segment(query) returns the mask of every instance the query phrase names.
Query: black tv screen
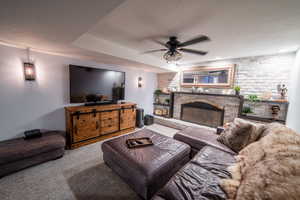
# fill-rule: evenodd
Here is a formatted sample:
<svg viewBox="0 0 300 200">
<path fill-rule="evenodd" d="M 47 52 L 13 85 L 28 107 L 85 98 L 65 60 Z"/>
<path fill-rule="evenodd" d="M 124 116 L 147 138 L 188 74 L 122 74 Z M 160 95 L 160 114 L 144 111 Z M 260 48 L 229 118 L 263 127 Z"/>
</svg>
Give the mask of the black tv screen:
<svg viewBox="0 0 300 200">
<path fill-rule="evenodd" d="M 123 100 L 125 95 L 125 72 L 114 71 L 110 70 L 79 66 L 71 65 L 69 66 L 70 84 L 70 103 L 75 103 L 94 102 L 112 100 Z"/>
</svg>

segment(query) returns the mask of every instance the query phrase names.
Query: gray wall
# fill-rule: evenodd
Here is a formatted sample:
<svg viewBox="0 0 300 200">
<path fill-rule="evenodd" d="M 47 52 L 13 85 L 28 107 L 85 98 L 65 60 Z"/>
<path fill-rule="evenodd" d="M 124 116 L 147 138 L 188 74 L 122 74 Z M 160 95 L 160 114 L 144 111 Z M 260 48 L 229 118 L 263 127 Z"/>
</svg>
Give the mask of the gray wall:
<svg viewBox="0 0 300 200">
<path fill-rule="evenodd" d="M 277 84 L 282 83 L 288 85 L 289 83 L 290 72 L 294 64 L 295 53 L 285 53 L 287 54 L 282 54 L 266 56 L 262 56 L 242 58 L 209 62 L 199 64 L 199 66 L 220 66 L 228 64 L 236 64 L 237 68 L 236 67 L 235 85 L 241 86 L 241 94 L 246 95 L 250 94 L 254 94 L 261 95 L 266 92 L 272 92 L 273 96 L 277 96 Z M 173 87 L 175 86 L 180 87 L 180 78 L 179 73 L 176 74 L 169 73 L 158 75 L 158 87 Z M 222 92 L 222 90 L 218 89 L 209 89 L 213 92 Z M 183 90 L 190 90 L 188 89 L 182 89 Z"/>
<path fill-rule="evenodd" d="M 64 106 L 67 106 L 69 102 L 69 85 L 68 64 L 87 66 L 91 66 L 122 71 L 126 72 L 126 100 L 137 103 L 141 107 L 145 109 L 145 113 L 152 113 L 152 106 L 153 92 L 156 88 L 156 74 L 149 72 L 101 64 L 58 56 L 56 56 L 32 52 L 31 56 L 35 63 L 37 74 L 37 81 L 33 82 L 28 82 L 24 81 L 22 62 L 26 60 L 26 51 L 22 49 L 12 48 L 13 47 L 0 46 L 0 129 L 0 141 L 22 135 L 23 131 L 36 128 L 47 129 L 58 129 L 65 130 Z M 137 80 L 140 75 L 143 79 L 143 88 L 137 88 Z"/>
<path fill-rule="evenodd" d="M 300 50 L 298 50 L 292 70 L 289 86 L 289 99 L 290 103 L 289 108 L 287 119 L 287 126 L 288 126 L 296 131 L 296 132 L 300 133 L 300 125 L 299 121 L 300 115 L 300 96 L 299 92 L 300 84 Z"/>
</svg>

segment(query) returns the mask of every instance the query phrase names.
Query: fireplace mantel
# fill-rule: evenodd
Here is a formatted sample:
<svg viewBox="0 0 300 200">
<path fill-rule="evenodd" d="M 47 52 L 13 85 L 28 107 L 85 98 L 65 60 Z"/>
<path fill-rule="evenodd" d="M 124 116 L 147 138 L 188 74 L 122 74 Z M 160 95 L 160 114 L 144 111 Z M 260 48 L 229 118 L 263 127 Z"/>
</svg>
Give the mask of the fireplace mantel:
<svg viewBox="0 0 300 200">
<path fill-rule="evenodd" d="M 181 94 L 196 95 L 201 95 L 216 96 L 230 97 L 234 97 L 238 98 L 243 99 L 243 96 L 238 95 L 224 94 L 213 93 L 203 92 L 172 92 L 175 94 Z"/>
</svg>

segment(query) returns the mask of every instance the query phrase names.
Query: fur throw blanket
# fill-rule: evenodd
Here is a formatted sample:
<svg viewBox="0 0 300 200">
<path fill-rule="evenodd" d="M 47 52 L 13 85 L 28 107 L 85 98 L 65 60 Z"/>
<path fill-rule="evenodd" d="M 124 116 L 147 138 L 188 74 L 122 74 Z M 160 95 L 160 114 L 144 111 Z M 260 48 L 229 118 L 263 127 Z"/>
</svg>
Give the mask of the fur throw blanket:
<svg viewBox="0 0 300 200">
<path fill-rule="evenodd" d="M 223 179 L 220 185 L 227 194 L 229 200 L 300 200 L 300 135 L 285 126 L 274 123 L 269 125 L 263 137 L 259 140 L 249 145 L 241 151 L 237 157 L 237 163 L 227 169 L 232 173 L 232 179 Z"/>
</svg>

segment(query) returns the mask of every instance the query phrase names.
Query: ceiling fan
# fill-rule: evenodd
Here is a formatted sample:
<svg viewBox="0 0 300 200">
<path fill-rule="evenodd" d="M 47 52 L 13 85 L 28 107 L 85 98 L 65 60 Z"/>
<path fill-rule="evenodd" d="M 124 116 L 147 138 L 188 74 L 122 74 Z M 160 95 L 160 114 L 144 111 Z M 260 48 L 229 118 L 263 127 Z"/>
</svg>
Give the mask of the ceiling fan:
<svg viewBox="0 0 300 200">
<path fill-rule="evenodd" d="M 191 45 L 202 42 L 210 41 L 210 40 L 207 36 L 203 35 L 200 36 L 195 38 L 187 41 L 186 42 L 182 42 L 178 41 L 176 36 L 173 36 L 169 37 L 169 41 L 168 41 L 165 43 L 157 41 L 154 41 L 157 43 L 165 47 L 165 48 L 162 49 L 152 50 L 144 52 L 145 53 L 163 52 L 167 51 L 166 52 L 163 56 L 163 58 L 168 62 L 166 63 L 175 62 L 181 59 L 182 57 L 182 52 L 205 56 L 208 52 L 204 51 L 202 51 L 186 48 L 184 47 Z"/>
</svg>

